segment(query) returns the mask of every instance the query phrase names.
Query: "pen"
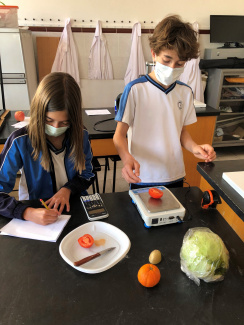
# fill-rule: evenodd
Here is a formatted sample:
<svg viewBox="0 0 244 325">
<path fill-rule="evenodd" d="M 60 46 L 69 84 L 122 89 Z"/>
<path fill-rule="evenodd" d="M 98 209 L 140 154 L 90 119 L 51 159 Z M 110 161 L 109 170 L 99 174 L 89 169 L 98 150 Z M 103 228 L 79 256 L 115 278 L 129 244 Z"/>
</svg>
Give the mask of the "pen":
<svg viewBox="0 0 244 325">
<path fill-rule="evenodd" d="M 44 207 L 48 210 L 49 210 L 49 208 L 41 198 L 40 201 Z"/>
</svg>

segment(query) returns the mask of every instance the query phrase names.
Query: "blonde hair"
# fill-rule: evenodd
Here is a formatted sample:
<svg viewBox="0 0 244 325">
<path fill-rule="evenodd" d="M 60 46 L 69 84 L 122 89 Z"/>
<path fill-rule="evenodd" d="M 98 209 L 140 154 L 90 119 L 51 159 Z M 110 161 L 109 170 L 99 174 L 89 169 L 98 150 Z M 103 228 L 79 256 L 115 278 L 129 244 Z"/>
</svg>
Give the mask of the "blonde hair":
<svg viewBox="0 0 244 325">
<path fill-rule="evenodd" d="M 68 114 L 68 118 L 70 123 L 70 127 L 67 132 L 68 132 L 71 148 L 70 157 L 74 164 L 74 169 L 81 173 L 85 165 L 85 160 L 83 150 L 83 133 L 82 110 L 82 102 L 80 88 L 72 76 L 66 73 L 58 72 L 48 74 L 48 75 L 43 78 L 38 87 L 31 103 L 30 110 L 30 122 L 28 128 L 28 132 L 33 148 L 32 156 L 35 161 L 39 158 L 40 153 L 42 153 L 41 164 L 46 171 L 50 171 L 50 162 L 51 162 L 46 140 L 45 125 L 46 112 L 62 111 L 66 110 Z"/>
<path fill-rule="evenodd" d="M 180 60 L 187 61 L 193 58 L 197 58 L 199 55 L 199 44 L 197 40 L 197 34 L 190 23 L 184 23 L 178 15 L 173 15 L 167 17 L 160 22 L 155 28 L 153 34 L 149 39 L 150 47 L 156 55 L 159 55 L 161 51 L 167 49 L 176 51 L 178 56 Z"/>
</svg>

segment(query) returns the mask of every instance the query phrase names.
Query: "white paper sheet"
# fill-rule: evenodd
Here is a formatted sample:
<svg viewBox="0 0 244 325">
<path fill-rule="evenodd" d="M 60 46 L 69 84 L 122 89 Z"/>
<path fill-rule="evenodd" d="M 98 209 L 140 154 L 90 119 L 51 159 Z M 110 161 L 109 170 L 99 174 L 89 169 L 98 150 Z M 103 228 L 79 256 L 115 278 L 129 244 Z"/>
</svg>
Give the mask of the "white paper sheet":
<svg viewBox="0 0 244 325">
<path fill-rule="evenodd" d="M 56 242 L 63 229 L 67 223 L 71 216 L 72 215 L 60 215 L 55 223 L 45 226 L 39 225 L 30 221 L 26 221 L 18 219 L 13 219 L 6 225 L 1 229 L 1 235 L 7 235 L 16 237 L 33 239 L 54 242 Z"/>
<path fill-rule="evenodd" d="M 206 107 L 206 104 L 195 99 L 194 100 L 194 106 L 197 107 Z"/>
<path fill-rule="evenodd" d="M 105 109 L 101 109 L 99 110 L 85 110 L 86 114 L 89 115 L 105 115 L 112 114 L 108 111 L 110 110 Z"/>
<path fill-rule="evenodd" d="M 25 117 L 24 121 L 22 121 L 12 125 L 14 128 L 18 128 L 18 129 L 23 127 L 29 124 L 30 118 L 31 117 Z"/>
</svg>

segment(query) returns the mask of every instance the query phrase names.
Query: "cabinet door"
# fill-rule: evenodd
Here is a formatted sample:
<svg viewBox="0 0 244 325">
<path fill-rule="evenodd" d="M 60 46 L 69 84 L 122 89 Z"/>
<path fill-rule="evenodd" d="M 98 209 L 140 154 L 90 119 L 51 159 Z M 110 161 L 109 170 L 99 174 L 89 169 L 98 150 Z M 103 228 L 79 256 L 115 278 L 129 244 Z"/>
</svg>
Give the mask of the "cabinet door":
<svg viewBox="0 0 244 325">
<path fill-rule="evenodd" d="M 9 32 L 11 33 L 0 32 L 0 49 L 2 68 L 2 72 L 5 73 L 25 73 L 24 63 L 23 58 L 21 42 L 20 38 L 20 34 L 17 32 Z"/>
<path fill-rule="evenodd" d="M 4 86 L 5 106 L 6 110 L 29 110 L 29 108 L 30 104 L 28 91 L 26 82 L 23 84 L 4 84 Z M 0 112 L 2 109 L 2 102 L 0 99 Z"/>
<path fill-rule="evenodd" d="M 229 69 L 227 70 L 223 69 L 222 74 L 221 93 L 219 101 L 219 108 L 221 113 L 217 120 L 213 143 L 215 147 L 226 146 L 231 146 L 244 145 L 244 78 L 244 70 Z"/>
<path fill-rule="evenodd" d="M 219 104 L 219 108 L 223 113 L 227 112 L 228 113 L 232 112 L 233 113 L 243 113 L 244 111 L 244 72 L 234 73 L 229 73 L 225 72 L 223 78 L 221 93 Z"/>
<path fill-rule="evenodd" d="M 244 114 L 225 113 L 220 115 L 216 123 L 216 126 L 214 138 L 214 143 L 216 147 L 219 144 L 224 145 L 222 146 L 229 145 L 244 145 Z"/>
<path fill-rule="evenodd" d="M 187 131 L 189 132 L 193 140 L 198 144 L 212 144 L 216 120 L 216 116 L 203 116 L 197 118 L 197 123 L 195 123 L 186 127 Z M 186 181 L 192 186 L 198 186 L 199 188 L 201 176 L 197 169 L 197 163 L 203 160 L 197 158 L 191 153 L 183 148 L 183 152 L 186 174 Z"/>
</svg>

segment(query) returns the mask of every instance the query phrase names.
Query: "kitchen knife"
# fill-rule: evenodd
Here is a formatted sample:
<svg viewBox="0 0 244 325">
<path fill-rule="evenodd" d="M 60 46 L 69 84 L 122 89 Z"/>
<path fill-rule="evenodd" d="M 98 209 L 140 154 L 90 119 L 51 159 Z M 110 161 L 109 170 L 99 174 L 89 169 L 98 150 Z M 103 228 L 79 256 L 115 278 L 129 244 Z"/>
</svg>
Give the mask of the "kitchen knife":
<svg viewBox="0 0 244 325">
<path fill-rule="evenodd" d="M 106 249 L 105 249 L 97 253 L 86 257 L 78 261 L 74 262 L 75 267 L 76 266 L 79 266 L 84 264 L 104 254 L 115 249 L 115 247 L 111 247 Z"/>
</svg>

